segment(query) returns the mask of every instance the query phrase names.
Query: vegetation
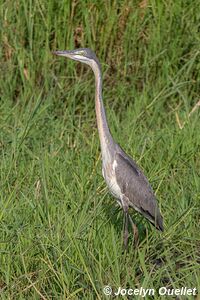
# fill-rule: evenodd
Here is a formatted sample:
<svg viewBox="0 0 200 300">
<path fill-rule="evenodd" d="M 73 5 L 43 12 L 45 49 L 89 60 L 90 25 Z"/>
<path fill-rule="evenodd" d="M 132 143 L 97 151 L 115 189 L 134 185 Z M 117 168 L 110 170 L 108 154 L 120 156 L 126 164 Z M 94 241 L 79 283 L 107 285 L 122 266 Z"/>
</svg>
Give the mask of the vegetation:
<svg viewBox="0 0 200 300">
<path fill-rule="evenodd" d="M 200 20 L 199 1 L 69 1 L 10 1 L 1 1 L 0 102 L 1 207 L 0 220 L 0 285 L 1 299 L 109 299 L 103 293 L 103 286 L 110 285 L 115 291 L 119 288 L 151 288 L 156 290 L 155 299 L 163 299 L 157 294 L 160 287 L 176 288 L 187 287 L 200 289 L 200 179 L 200 124 L 199 120 L 200 60 L 200 45 L 199 28 Z M 99 143 L 94 107 L 94 76 L 88 67 L 63 58 L 53 57 L 50 51 L 77 48 L 88 47 L 94 49 L 102 63 L 104 82 L 104 100 L 111 130 L 115 139 L 138 163 L 148 177 L 156 193 L 165 222 L 165 232 L 161 234 L 139 215 L 131 212 L 139 228 L 140 240 L 137 248 L 130 233 L 128 252 L 124 252 L 122 234 L 123 216 L 113 197 L 109 194 L 102 176 Z"/>
</svg>

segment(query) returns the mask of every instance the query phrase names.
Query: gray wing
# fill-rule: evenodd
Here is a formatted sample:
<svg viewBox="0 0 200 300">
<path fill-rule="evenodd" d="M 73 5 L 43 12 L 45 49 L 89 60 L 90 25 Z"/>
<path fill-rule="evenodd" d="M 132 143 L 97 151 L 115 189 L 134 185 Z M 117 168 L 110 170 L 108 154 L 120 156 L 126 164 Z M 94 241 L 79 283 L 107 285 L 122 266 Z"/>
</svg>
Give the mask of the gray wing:
<svg viewBox="0 0 200 300">
<path fill-rule="evenodd" d="M 117 182 L 120 187 L 121 191 L 127 199 L 128 197 L 129 205 L 133 207 L 146 217 L 156 228 L 162 231 L 164 230 L 163 225 L 163 219 L 160 213 L 155 196 L 151 187 L 147 179 L 137 165 L 129 156 L 125 154 L 123 150 L 120 147 L 120 152 L 115 153 L 115 160 L 117 161 L 117 165 L 115 169 L 115 173 Z"/>
</svg>

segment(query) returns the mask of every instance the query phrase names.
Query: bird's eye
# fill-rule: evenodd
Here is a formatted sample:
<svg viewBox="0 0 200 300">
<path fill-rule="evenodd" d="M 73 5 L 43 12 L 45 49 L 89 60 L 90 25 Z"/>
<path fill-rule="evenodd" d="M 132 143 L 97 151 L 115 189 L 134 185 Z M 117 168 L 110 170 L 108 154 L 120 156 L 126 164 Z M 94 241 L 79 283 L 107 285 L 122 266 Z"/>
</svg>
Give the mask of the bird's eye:
<svg viewBox="0 0 200 300">
<path fill-rule="evenodd" d="M 80 51 L 79 53 L 78 51 L 78 55 L 82 55 L 82 56 L 86 53 L 84 51 Z"/>
</svg>

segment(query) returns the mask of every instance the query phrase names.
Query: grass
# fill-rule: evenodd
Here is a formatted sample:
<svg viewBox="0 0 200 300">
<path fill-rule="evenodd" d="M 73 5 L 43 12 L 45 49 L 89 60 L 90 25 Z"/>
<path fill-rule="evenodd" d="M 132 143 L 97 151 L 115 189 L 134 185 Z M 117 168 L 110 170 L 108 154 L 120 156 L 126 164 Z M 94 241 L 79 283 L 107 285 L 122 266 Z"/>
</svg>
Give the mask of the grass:
<svg viewBox="0 0 200 300">
<path fill-rule="evenodd" d="M 200 64 L 200 47 L 199 29 L 200 17 L 198 1 L 109 1 L 30 1 L 6 1 L 1 4 L 0 97 L 0 145 L 1 165 L 0 262 L 0 277 L 1 299 L 104 299 L 103 286 L 110 285 L 115 291 L 120 286 L 124 288 L 151 288 L 156 290 L 155 299 L 166 299 L 158 294 L 159 287 L 178 288 L 187 287 L 200 289 L 200 230 L 200 183 L 199 178 L 200 158 L 200 128 L 198 107 L 200 82 L 199 74 Z M 92 72 L 85 66 L 65 59 L 52 57 L 51 51 L 57 49 L 72 49 L 76 47 L 89 47 L 95 50 L 102 63 L 104 82 L 104 101 L 113 136 L 128 153 L 133 156 L 148 177 L 156 193 L 164 219 L 165 227 L 164 235 L 157 232 L 139 215 L 134 215 L 140 234 L 140 245 L 135 249 L 131 235 L 127 254 L 123 250 L 121 229 L 123 224 L 122 212 L 117 208 L 115 201 L 108 192 L 102 177 L 99 143 L 94 110 L 94 81 Z"/>
</svg>

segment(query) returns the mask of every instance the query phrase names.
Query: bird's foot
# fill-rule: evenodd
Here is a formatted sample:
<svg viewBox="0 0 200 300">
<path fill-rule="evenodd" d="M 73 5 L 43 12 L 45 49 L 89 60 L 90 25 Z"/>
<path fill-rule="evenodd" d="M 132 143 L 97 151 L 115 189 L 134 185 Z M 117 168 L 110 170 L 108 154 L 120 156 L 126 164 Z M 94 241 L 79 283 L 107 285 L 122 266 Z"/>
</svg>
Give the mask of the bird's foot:
<svg viewBox="0 0 200 300">
<path fill-rule="evenodd" d="M 138 245 L 139 240 L 139 236 L 138 229 L 136 225 L 133 221 L 130 215 L 129 216 L 129 220 L 131 224 L 133 232 L 134 240 L 134 244 L 137 245 Z"/>
<path fill-rule="evenodd" d="M 128 230 L 125 229 L 124 232 L 123 240 L 124 242 L 124 246 L 125 250 L 127 250 L 128 240 L 129 235 Z"/>
<path fill-rule="evenodd" d="M 124 242 L 124 246 L 125 250 L 127 250 L 128 240 L 129 235 L 128 230 L 128 214 L 129 213 L 125 212 L 124 217 L 124 234 L 123 238 Z"/>
</svg>

